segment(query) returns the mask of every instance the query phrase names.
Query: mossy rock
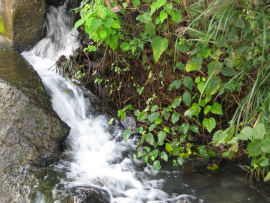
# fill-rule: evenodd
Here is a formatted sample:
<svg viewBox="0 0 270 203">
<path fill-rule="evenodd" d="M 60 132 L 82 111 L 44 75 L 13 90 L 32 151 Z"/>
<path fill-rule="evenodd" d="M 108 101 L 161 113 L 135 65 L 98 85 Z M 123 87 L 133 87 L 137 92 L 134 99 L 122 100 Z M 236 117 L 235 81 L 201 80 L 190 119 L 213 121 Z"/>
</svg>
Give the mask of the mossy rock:
<svg viewBox="0 0 270 203">
<path fill-rule="evenodd" d="M 0 142 L 0 189 L 1 203 L 10 202 L 16 200 L 15 202 L 29 202 L 27 198 L 28 192 L 27 188 L 35 185 L 35 177 L 28 172 L 34 168 L 46 165 L 58 160 L 60 153 L 60 146 L 64 138 L 69 134 L 69 128 L 57 115 L 54 111 L 51 106 L 50 100 L 37 73 L 33 69 L 18 52 L 10 51 L 0 51 Z"/>
</svg>

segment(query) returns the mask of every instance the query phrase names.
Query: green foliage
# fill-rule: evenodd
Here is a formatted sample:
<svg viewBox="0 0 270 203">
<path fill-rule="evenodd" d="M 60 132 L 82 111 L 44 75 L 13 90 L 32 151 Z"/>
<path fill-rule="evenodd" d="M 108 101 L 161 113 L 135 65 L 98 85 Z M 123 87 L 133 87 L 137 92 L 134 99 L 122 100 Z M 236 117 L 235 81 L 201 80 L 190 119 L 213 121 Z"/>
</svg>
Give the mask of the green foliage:
<svg viewBox="0 0 270 203">
<path fill-rule="evenodd" d="M 269 125 L 270 109 L 269 82 L 270 76 L 269 72 L 270 64 L 269 43 L 270 39 L 269 30 L 269 16 L 266 5 L 255 7 L 250 5 L 250 1 L 224 1 L 214 13 L 201 4 L 197 3 L 184 10 L 179 10 L 181 1 L 158 0 L 152 3 L 138 0 L 132 2 L 131 9 L 127 2 L 120 1 L 119 3 L 122 7 L 120 14 L 116 14 L 106 7 L 103 2 L 96 0 L 92 3 L 83 2 L 79 9 L 81 18 L 75 25 L 75 29 L 83 25 L 85 30 L 96 44 L 88 47 L 86 51 L 96 51 L 101 44 L 111 48 L 123 64 L 127 58 L 134 59 L 141 59 L 149 79 L 144 83 L 134 85 L 137 95 L 149 101 L 140 109 L 134 109 L 129 105 L 118 111 L 118 118 L 125 119 L 128 111 L 133 111 L 139 121 L 145 121 L 145 126 L 137 129 L 142 135 L 141 142 L 138 143 L 138 151 L 137 158 L 142 158 L 146 163 L 153 162 L 153 167 L 158 170 L 161 168 L 160 159 L 167 161 L 171 158 L 174 166 L 183 164 L 185 159 L 192 155 L 208 157 L 216 154 L 204 146 L 200 146 L 197 153 L 190 142 L 191 136 L 195 133 L 214 133 L 212 143 L 218 146 L 224 146 L 223 156 L 231 158 L 237 156 L 239 150 L 245 149 L 249 156 L 253 158 L 250 169 L 265 175 L 265 180 L 269 180 L 269 156 L 270 150 Z M 150 98 L 144 98 L 147 83 L 157 81 L 157 77 L 162 80 L 158 83 L 163 85 L 168 81 L 166 88 L 170 95 L 176 94 L 175 98 L 168 98 L 167 103 L 157 102 L 154 96 Z M 132 23 L 124 21 L 128 14 L 128 10 L 138 10 L 136 34 L 132 28 Z M 163 70 L 159 72 L 159 76 L 155 74 L 153 66 L 148 63 L 146 54 L 149 49 L 157 66 L 162 66 Z M 186 28 L 178 34 L 175 33 L 184 11 L 190 19 L 185 20 Z M 227 108 L 232 99 L 239 105 L 234 116 L 228 115 Z M 119 66 L 112 66 L 118 78 L 126 71 L 130 71 L 133 67 L 124 69 Z M 170 71 L 165 66 L 174 54 L 174 60 Z M 148 4 L 150 9 L 142 11 L 137 7 L 142 4 Z M 125 141 L 129 138 L 131 131 L 127 130 L 123 135 Z M 222 129 L 224 122 L 231 120 L 228 129 Z M 165 71 L 172 72 L 171 78 L 164 77 Z M 209 165 L 209 170 L 217 170 L 217 165 Z M 246 92 L 244 99 L 240 100 L 240 95 Z M 96 82 L 100 83 L 105 82 L 97 77 Z M 231 100 L 226 99 L 231 96 Z"/>
</svg>

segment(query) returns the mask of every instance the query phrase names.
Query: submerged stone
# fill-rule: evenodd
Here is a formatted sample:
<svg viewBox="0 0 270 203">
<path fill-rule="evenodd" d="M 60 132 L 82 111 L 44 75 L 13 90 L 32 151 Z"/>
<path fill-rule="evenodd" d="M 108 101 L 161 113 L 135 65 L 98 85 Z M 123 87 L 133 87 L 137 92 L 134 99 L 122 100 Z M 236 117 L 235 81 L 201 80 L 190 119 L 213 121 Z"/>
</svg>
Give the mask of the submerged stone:
<svg viewBox="0 0 270 203">
<path fill-rule="evenodd" d="M 101 188 L 94 187 L 88 186 L 79 186 L 71 189 L 71 196 L 70 203 L 109 203 L 110 201 L 110 197 L 109 193 L 105 190 Z"/>
<path fill-rule="evenodd" d="M 38 75 L 28 63 L 20 56 L 18 52 L 10 51 L 0 51 L 0 202 L 30 202 L 26 195 L 30 193 L 29 188 L 35 184 L 35 177 L 29 174 L 29 170 L 34 166 L 41 166 L 49 164 L 58 159 L 60 152 L 60 148 L 62 141 L 69 133 L 69 128 L 57 115 L 52 108 L 48 97 L 41 81 Z"/>
</svg>

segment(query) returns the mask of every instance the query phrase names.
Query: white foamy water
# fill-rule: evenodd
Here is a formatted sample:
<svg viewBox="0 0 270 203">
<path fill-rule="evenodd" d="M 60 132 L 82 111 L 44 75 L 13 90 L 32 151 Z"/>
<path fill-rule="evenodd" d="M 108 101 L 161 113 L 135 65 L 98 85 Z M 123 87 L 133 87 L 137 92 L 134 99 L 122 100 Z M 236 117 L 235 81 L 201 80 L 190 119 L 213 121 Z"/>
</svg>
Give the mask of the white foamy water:
<svg viewBox="0 0 270 203">
<path fill-rule="evenodd" d="M 134 169 L 142 164 L 140 161 L 133 159 L 132 155 L 126 156 L 136 148 L 135 143 L 139 139 L 135 137 L 127 142 L 121 141 L 122 131 L 116 126 L 111 128 L 108 123 L 108 118 L 102 115 L 98 116 L 87 113 L 86 109 L 92 108 L 89 102 L 86 101 L 81 90 L 71 85 L 71 83 L 53 71 L 48 69 L 53 66 L 58 58 L 62 55 L 69 56 L 79 45 L 77 38 L 71 35 L 77 35 L 72 28 L 72 23 L 67 12 L 65 12 L 65 5 L 58 8 L 51 7 L 47 15 L 48 25 L 47 37 L 39 42 L 31 51 L 22 53 L 23 56 L 30 62 L 41 78 L 52 99 L 52 106 L 62 120 L 72 128 L 68 137 L 68 145 L 71 147 L 65 153 L 72 156 L 72 161 L 62 160 L 52 167 L 56 170 L 61 170 L 65 169 L 65 177 L 61 179 L 61 184 L 67 189 L 77 186 L 90 186 L 106 190 L 110 196 L 111 202 L 131 203 L 134 202 L 175 202 L 186 199 L 186 195 L 179 195 L 174 199 L 161 190 L 163 183 L 166 181 L 162 179 L 148 179 L 148 177 L 153 177 L 158 173 L 149 166 L 144 167 L 139 171 Z M 56 186 L 53 190 L 53 198 L 55 202 L 60 202 L 67 193 Z M 71 90 L 66 94 L 63 92 L 67 89 Z M 40 198 L 38 202 L 45 202 Z M 113 128 L 113 132 L 109 131 Z"/>
</svg>

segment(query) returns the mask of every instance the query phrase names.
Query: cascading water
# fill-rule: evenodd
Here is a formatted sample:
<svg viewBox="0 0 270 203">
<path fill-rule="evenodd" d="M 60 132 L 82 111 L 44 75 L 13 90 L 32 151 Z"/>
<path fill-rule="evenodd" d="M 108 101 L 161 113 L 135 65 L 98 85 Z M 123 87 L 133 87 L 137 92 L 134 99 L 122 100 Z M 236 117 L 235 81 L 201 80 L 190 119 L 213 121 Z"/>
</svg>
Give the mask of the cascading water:
<svg viewBox="0 0 270 203">
<path fill-rule="evenodd" d="M 94 110 L 89 101 L 85 99 L 82 91 L 50 69 L 61 55 L 69 56 L 79 45 L 76 37 L 74 37 L 77 33 L 73 31 L 72 26 L 71 14 L 66 12 L 66 4 L 58 8 L 50 7 L 47 16 L 47 37 L 39 42 L 31 51 L 21 54 L 29 61 L 40 76 L 44 85 L 51 96 L 52 106 L 62 120 L 66 122 L 71 128 L 67 141 L 69 147 L 63 154 L 59 162 L 42 169 L 48 171 L 40 180 L 34 201 L 38 203 L 50 203 L 71 202 L 70 197 L 75 188 L 79 189 L 79 196 L 84 196 L 80 191 L 87 190 L 92 194 L 86 202 L 124 202 L 128 203 L 139 202 L 212 202 L 265 202 L 265 198 L 245 184 L 245 172 L 236 170 L 235 165 L 231 165 L 226 169 L 213 172 L 203 171 L 192 172 L 192 168 L 187 168 L 187 175 L 173 168 L 169 165 L 162 165 L 166 169 L 159 172 L 152 170 L 152 167 L 132 158 L 138 137 L 134 137 L 126 142 L 122 141 L 122 130 L 116 125 L 111 127 L 108 123 L 109 119 L 102 115 L 93 115 Z M 270 189 L 264 185 L 257 185 L 266 195 Z M 78 196 L 73 196 L 73 203 L 79 203 Z M 48 199 L 46 191 L 50 193 Z M 102 195 L 97 197 L 93 193 Z M 68 94 L 64 93 L 68 88 Z M 49 182 L 50 187 L 46 188 Z"/>
<path fill-rule="evenodd" d="M 164 181 L 163 179 L 153 180 L 153 176 L 158 172 L 153 171 L 150 166 L 145 166 L 138 170 L 139 166 L 143 164 L 126 155 L 135 149 L 135 142 L 138 138 L 135 137 L 127 142 L 121 141 L 122 132 L 118 127 L 114 127 L 113 132 L 109 131 L 108 119 L 102 115 L 96 116 L 87 113 L 86 109 L 91 109 L 90 103 L 86 101 L 81 90 L 71 85 L 71 83 L 49 69 L 61 55 L 69 56 L 79 45 L 76 38 L 71 35 L 76 35 L 72 28 L 72 24 L 69 15 L 66 11 L 66 4 L 58 8 L 50 7 L 47 16 L 47 24 L 48 28 L 47 37 L 39 42 L 31 51 L 22 53 L 22 54 L 33 66 L 40 76 L 52 99 L 52 104 L 54 109 L 62 120 L 66 122 L 71 128 L 70 134 L 68 137 L 68 144 L 71 148 L 65 152 L 73 161 L 68 161 L 63 158 L 59 163 L 50 166 L 56 170 L 60 170 L 65 171 L 65 177 L 59 178 L 60 182 L 63 187 L 59 189 L 59 184 L 56 184 L 53 190 L 53 201 L 59 202 L 68 195 L 68 189 L 77 186 L 89 186 L 105 190 L 110 197 L 110 202 L 148 202 L 153 201 L 158 202 L 171 201 L 175 202 L 182 199 L 194 199 L 194 196 L 178 195 L 174 199 L 161 190 Z M 41 196 L 36 202 L 44 202 Z M 69 89 L 68 95 L 63 92 L 67 89 Z"/>
</svg>

